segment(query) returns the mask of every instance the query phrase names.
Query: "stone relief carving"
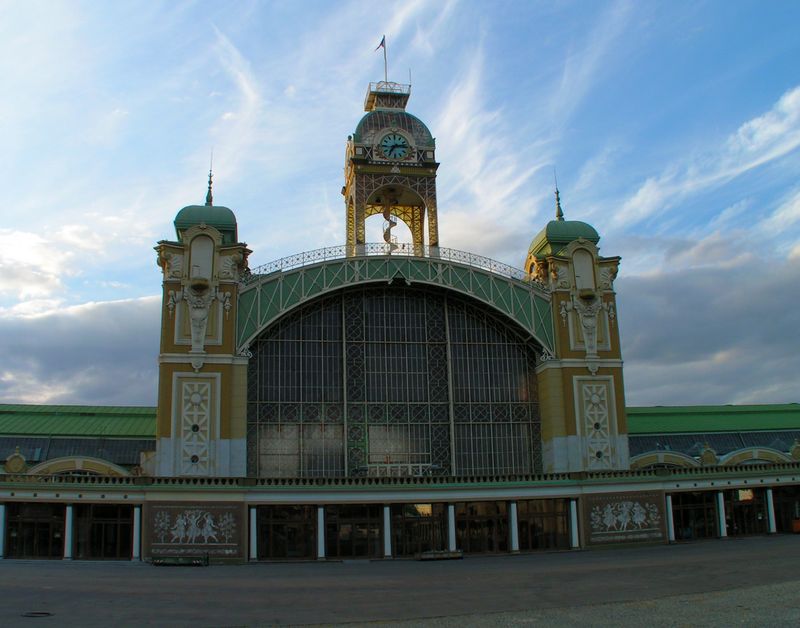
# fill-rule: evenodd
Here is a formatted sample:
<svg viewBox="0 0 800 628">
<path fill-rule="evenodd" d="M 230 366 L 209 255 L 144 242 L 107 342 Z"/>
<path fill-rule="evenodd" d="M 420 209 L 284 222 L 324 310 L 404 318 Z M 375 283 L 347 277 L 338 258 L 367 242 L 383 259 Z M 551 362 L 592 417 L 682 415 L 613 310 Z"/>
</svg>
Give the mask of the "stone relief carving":
<svg viewBox="0 0 800 628">
<path fill-rule="evenodd" d="M 618 267 L 614 266 L 605 266 L 600 269 L 600 288 L 604 290 L 613 290 L 613 283 L 616 278 L 618 271 Z"/>
<path fill-rule="evenodd" d="M 208 318 L 211 304 L 215 298 L 215 292 L 211 291 L 204 291 L 198 292 L 194 288 L 190 288 L 184 291 L 184 298 L 189 306 L 189 313 L 192 343 L 191 353 L 203 353 Z"/>
<path fill-rule="evenodd" d="M 607 469 L 612 467 L 611 442 L 608 400 L 608 389 L 605 383 L 584 383 L 582 387 L 581 394 L 583 402 L 584 432 L 586 438 L 587 454 L 587 465 L 589 469 Z"/>
<path fill-rule="evenodd" d="M 585 350 L 587 357 L 597 357 L 597 337 L 598 315 L 601 310 L 608 310 L 607 306 L 602 300 L 597 297 L 590 299 L 577 299 L 573 298 L 571 302 L 562 302 L 561 307 L 561 312 L 562 320 L 566 321 L 567 312 L 575 311 L 578 315 L 583 334 Z"/>
<path fill-rule="evenodd" d="M 236 281 L 239 276 L 239 268 L 242 261 L 242 256 L 238 254 L 226 256 L 220 258 L 220 263 L 219 278 L 225 280 L 231 280 Z"/>
<path fill-rule="evenodd" d="M 553 288 L 570 288 L 567 269 L 566 266 L 552 262 L 550 263 L 550 273 L 551 283 Z"/>
<path fill-rule="evenodd" d="M 164 256 L 166 264 L 165 268 L 166 272 L 165 273 L 168 278 L 179 278 L 182 276 L 183 268 L 183 255 L 181 254 L 167 252 Z"/>
<path fill-rule="evenodd" d="M 651 503 L 642 503 L 638 501 L 624 501 L 616 503 L 608 503 L 603 508 L 596 506 L 591 510 L 590 517 L 592 531 L 596 533 L 611 532 L 624 532 L 630 530 L 656 530 L 660 527 L 661 515 L 657 507 Z"/>
<path fill-rule="evenodd" d="M 533 279 L 538 283 L 545 284 L 547 277 L 547 263 L 538 259 L 533 261 L 532 275 Z"/>
<path fill-rule="evenodd" d="M 199 475 L 207 473 L 209 469 L 209 451 L 211 416 L 211 386 L 208 382 L 184 381 L 182 385 L 181 396 L 182 401 L 181 414 L 181 473 L 188 475 Z"/>
<path fill-rule="evenodd" d="M 200 553 L 213 557 L 228 558 L 243 557 L 246 526 L 242 510 L 238 505 L 218 503 L 161 503 L 149 503 L 144 510 L 143 531 L 148 533 L 143 536 L 144 553 L 155 558 L 183 556 L 197 557 Z"/>
</svg>

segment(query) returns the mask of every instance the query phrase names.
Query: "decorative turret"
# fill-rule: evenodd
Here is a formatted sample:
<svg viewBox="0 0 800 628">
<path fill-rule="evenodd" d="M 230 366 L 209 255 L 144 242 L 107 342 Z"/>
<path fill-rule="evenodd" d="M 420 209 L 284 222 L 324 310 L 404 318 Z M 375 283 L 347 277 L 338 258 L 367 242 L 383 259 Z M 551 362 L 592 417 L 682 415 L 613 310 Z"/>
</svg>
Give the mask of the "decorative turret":
<svg viewBox="0 0 800 628">
<path fill-rule="evenodd" d="M 549 472 L 612 469 L 627 469 L 629 465 L 622 368 L 613 284 L 620 257 L 600 257 L 597 244 L 601 238 L 592 226 L 582 221 L 565 220 L 558 188 L 555 192 L 555 217 L 539 232 L 530 245 L 524 267 L 532 278 L 548 287 L 551 293 L 551 312 L 556 325 L 556 359 L 543 362 L 538 369 L 541 407 L 544 468 Z"/>
<path fill-rule="evenodd" d="M 213 205 L 212 176 L 210 171 L 205 205 L 191 205 L 179 210 L 174 222 L 178 241 L 160 241 L 157 246 L 158 262 L 163 271 L 163 295 L 157 427 L 158 436 L 155 468 L 147 471 L 164 476 L 243 476 L 246 468 L 244 395 L 237 391 L 244 386 L 247 359 L 235 354 L 235 326 L 240 276 L 246 271 L 249 252 L 244 243 L 238 242 L 236 217 L 229 208 Z"/>
</svg>

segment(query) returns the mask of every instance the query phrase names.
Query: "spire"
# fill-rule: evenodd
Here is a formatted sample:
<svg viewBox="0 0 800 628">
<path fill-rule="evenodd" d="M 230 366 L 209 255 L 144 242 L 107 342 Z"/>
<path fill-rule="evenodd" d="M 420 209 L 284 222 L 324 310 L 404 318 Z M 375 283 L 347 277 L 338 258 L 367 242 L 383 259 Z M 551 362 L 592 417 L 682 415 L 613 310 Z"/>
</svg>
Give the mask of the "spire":
<svg viewBox="0 0 800 628">
<path fill-rule="evenodd" d="M 564 221 L 564 217 L 562 209 L 560 203 L 560 197 L 557 180 L 557 175 L 555 165 L 554 168 L 554 183 L 555 189 L 556 211 L 556 221 Z"/>
<path fill-rule="evenodd" d="M 213 151 L 212 149 L 211 158 L 208 179 L 208 189 L 206 197 L 206 206 L 213 206 L 212 180 L 213 174 L 212 175 L 213 165 Z"/>
<path fill-rule="evenodd" d="M 564 215 L 561 207 L 560 200 L 560 196 L 558 188 L 556 186 L 555 190 L 556 208 L 556 220 L 560 221 L 564 221 Z"/>
</svg>

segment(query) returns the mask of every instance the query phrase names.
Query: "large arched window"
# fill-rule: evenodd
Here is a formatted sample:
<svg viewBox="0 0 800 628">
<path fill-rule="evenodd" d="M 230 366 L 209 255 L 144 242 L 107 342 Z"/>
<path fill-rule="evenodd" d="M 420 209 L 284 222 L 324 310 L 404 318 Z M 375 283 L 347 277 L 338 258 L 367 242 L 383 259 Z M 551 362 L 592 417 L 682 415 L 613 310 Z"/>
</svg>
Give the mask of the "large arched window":
<svg viewBox="0 0 800 628">
<path fill-rule="evenodd" d="M 540 432 L 535 371 L 536 347 L 483 306 L 445 292 L 413 289 L 403 286 L 373 286 L 341 292 L 315 301 L 293 312 L 262 332 L 252 344 L 248 374 L 248 475 L 264 477 L 303 477 L 439 475 L 467 476 L 521 474 L 541 471 Z"/>
</svg>

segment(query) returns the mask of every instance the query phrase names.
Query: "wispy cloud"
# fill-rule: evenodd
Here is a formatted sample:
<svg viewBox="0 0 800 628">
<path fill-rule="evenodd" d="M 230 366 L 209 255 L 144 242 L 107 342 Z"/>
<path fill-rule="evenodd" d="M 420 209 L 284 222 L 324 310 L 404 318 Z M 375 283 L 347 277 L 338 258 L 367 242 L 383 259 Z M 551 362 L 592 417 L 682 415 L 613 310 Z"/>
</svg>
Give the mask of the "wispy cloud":
<svg viewBox="0 0 800 628">
<path fill-rule="evenodd" d="M 629 199 L 625 201 L 614 217 L 615 226 L 635 224 L 669 209 L 689 196 L 723 184 L 765 164 L 785 156 L 800 147 L 800 86 L 787 91 L 769 111 L 744 123 L 720 145 L 685 162 L 671 165 L 661 174 L 647 179 Z"/>
</svg>

